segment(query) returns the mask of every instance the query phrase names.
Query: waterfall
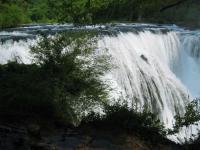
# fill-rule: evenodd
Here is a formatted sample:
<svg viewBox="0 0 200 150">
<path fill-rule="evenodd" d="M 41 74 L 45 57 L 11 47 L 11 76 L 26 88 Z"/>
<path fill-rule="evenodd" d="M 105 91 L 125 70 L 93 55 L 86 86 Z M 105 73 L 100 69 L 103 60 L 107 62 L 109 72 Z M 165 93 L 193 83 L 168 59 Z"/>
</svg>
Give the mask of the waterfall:
<svg viewBox="0 0 200 150">
<path fill-rule="evenodd" d="M 117 34 L 111 35 L 104 35 L 99 39 L 98 44 L 99 49 L 107 49 L 113 58 L 113 63 L 116 67 L 104 77 L 110 80 L 113 90 L 110 94 L 112 98 L 118 99 L 120 97 L 126 99 L 130 107 L 137 107 L 140 111 L 144 105 L 148 105 L 151 111 L 159 115 L 159 118 L 163 121 L 166 128 L 173 128 L 174 117 L 177 113 L 184 114 L 186 105 L 195 97 L 200 97 L 200 77 L 199 79 L 200 71 L 200 36 L 195 34 L 190 34 L 172 30 L 165 32 L 159 29 L 153 32 L 149 29 L 145 29 L 137 32 L 128 31 L 122 32 L 117 31 Z M 27 63 L 31 63 L 31 56 L 29 52 L 29 46 L 33 45 L 36 40 L 32 39 L 27 39 L 26 41 L 22 40 L 15 41 L 11 40 L 8 40 L 0 44 L 0 63 L 4 65 L 7 61 L 17 57 L 22 62 Z M 184 137 L 188 138 L 193 134 L 197 134 L 197 128 L 192 126 L 188 129 L 184 128 L 179 134 L 168 137 L 175 141 L 180 142 L 184 141 Z"/>
<path fill-rule="evenodd" d="M 173 124 L 173 119 L 177 112 L 178 113 L 183 114 L 185 109 L 184 109 L 186 105 L 189 101 L 188 96 L 189 94 L 184 86 L 174 73 L 178 67 L 179 61 L 180 50 L 181 44 L 178 35 L 174 32 L 169 32 L 165 34 L 161 32 L 156 34 L 149 31 L 145 31 L 138 34 L 128 32 L 130 33 L 120 33 L 116 36 L 105 36 L 99 43 L 100 47 L 106 48 L 110 52 L 114 59 L 114 63 L 116 67 L 109 76 L 115 82 L 115 86 L 118 92 L 122 94 L 128 100 L 130 104 L 136 104 L 139 108 L 145 105 L 149 106 L 153 113 L 159 114 L 161 120 L 165 123 L 166 127 L 171 128 Z"/>
<path fill-rule="evenodd" d="M 200 88 L 199 90 L 200 80 L 199 76 L 200 74 L 200 38 L 196 35 L 183 35 L 177 32 L 172 31 L 164 34 L 162 32 L 154 33 L 148 30 L 136 34 L 131 32 L 127 33 L 120 33 L 116 36 L 107 36 L 102 39 L 99 44 L 102 48 L 107 48 L 114 58 L 114 63 L 117 67 L 109 76 L 113 81 L 116 91 L 128 100 L 130 105 L 133 103 L 140 107 L 144 105 L 148 105 L 154 113 L 159 114 L 160 118 L 164 123 L 167 128 L 172 128 L 174 121 L 174 117 L 177 113 L 184 114 L 186 105 L 195 97 L 200 97 Z M 168 137 L 174 141 L 179 142 L 183 142 L 190 139 L 194 135 L 198 135 L 199 122 L 198 126 L 192 125 L 187 128 L 183 127 L 179 133 Z"/>
<path fill-rule="evenodd" d="M 24 40 L 15 41 L 11 40 L 7 40 L 7 41 L 0 43 L 0 64 L 6 64 L 9 60 L 13 60 L 17 59 L 20 62 L 27 63 L 25 64 L 30 64 L 31 62 L 31 56 L 29 52 L 29 47 L 35 43 L 35 40 L 28 40 L 24 41 Z"/>
<path fill-rule="evenodd" d="M 193 34 L 189 35 L 188 34 L 184 36 L 180 36 L 180 39 L 182 43 L 181 48 L 182 52 L 179 58 L 180 58 L 179 73 L 177 73 L 177 75 L 181 80 L 182 82 L 187 88 L 191 93 L 193 97 L 200 97 L 200 87 L 199 89 L 200 81 L 200 77 L 199 79 L 200 71 L 200 35 Z"/>
</svg>

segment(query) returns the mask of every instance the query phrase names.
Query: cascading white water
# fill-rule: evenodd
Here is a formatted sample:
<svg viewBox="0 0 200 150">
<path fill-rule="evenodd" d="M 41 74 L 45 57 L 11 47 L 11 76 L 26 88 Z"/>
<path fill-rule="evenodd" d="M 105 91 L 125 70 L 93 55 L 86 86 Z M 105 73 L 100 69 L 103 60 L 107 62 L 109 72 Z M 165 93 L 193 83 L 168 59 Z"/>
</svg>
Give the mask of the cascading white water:
<svg viewBox="0 0 200 150">
<path fill-rule="evenodd" d="M 132 104 L 132 102 L 138 106 L 148 105 L 154 113 L 159 114 L 161 119 L 167 128 L 172 128 L 174 121 L 174 117 L 177 113 L 184 114 L 186 105 L 191 101 L 193 96 L 200 96 L 198 92 L 200 83 L 198 84 L 200 80 L 198 77 L 200 74 L 198 66 L 199 65 L 200 41 L 196 36 L 193 37 L 183 36 L 175 32 L 169 32 L 165 34 L 161 32 L 156 33 L 156 34 L 149 31 L 145 31 L 138 34 L 130 33 L 121 33 L 114 37 L 110 36 L 105 36 L 101 42 L 100 40 L 100 46 L 108 49 L 114 58 L 114 63 L 118 68 L 113 71 L 109 77 L 115 81 L 114 85 L 120 95 L 121 92 L 124 97 L 129 96 L 129 103 Z M 189 139 L 193 134 L 197 134 L 198 130 L 197 126 L 192 126 L 188 128 L 183 127 L 179 134 L 168 137 L 177 142 L 182 142 Z M 191 88 L 193 84 L 196 87 Z"/>
<path fill-rule="evenodd" d="M 160 115 L 161 120 L 165 123 L 166 127 L 171 128 L 172 126 L 173 119 L 177 112 L 184 113 L 184 107 L 189 101 L 188 97 L 188 93 L 185 87 L 181 83 L 178 78 L 174 75 L 173 70 L 176 70 L 179 57 L 180 53 L 180 42 L 177 34 L 173 32 L 169 32 L 165 34 L 161 33 L 155 34 L 149 31 L 145 31 L 138 34 L 130 33 L 121 33 L 114 37 L 107 36 L 99 43 L 102 48 L 107 48 L 112 55 L 114 59 L 114 63 L 117 67 L 117 69 L 114 69 L 110 75 L 112 80 L 116 81 L 115 85 L 122 94 L 125 97 L 129 96 L 129 103 L 137 104 L 138 107 L 142 107 L 147 104 L 153 112 Z"/>
<path fill-rule="evenodd" d="M 23 41 L 21 40 L 17 42 L 18 41 L 9 40 L 7 41 L 3 42 L 5 43 L 0 43 L 0 64 L 5 64 L 10 60 L 17 59 L 22 62 L 28 64 L 32 63 L 31 62 L 31 55 L 29 54 L 29 50 L 30 46 L 34 44 L 35 42 L 35 40 L 31 40 Z"/>
<path fill-rule="evenodd" d="M 180 58 L 180 63 L 179 68 L 177 74 L 177 76 L 181 79 L 182 83 L 186 86 L 191 93 L 193 97 L 200 97 L 200 87 L 199 89 L 200 83 L 200 42 L 200 35 L 196 34 L 190 34 L 192 35 L 180 36 L 181 43 L 182 41 L 181 48 L 182 52 L 179 58 Z"/>
<path fill-rule="evenodd" d="M 200 88 L 198 88 L 200 84 L 200 78 L 197 77 L 200 75 L 200 68 L 198 67 L 200 62 L 199 55 L 200 57 L 200 38 L 195 35 L 180 34 L 179 32 L 173 31 L 169 31 L 164 33 L 158 29 L 154 32 L 147 30 L 137 32 L 139 33 L 131 32 L 120 32 L 116 35 L 111 36 L 105 35 L 98 41 L 99 48 L 106 48 L 113 57 L 113 62 L 116 67 L 105 77 L 111 80 L 113 89 L 111 96 L 116 98 L 122 96 L 127 100 L 130 106 L 136 105 L 139 110 L 145 105 L 148 105 L 153 112 L 159 115 L 160 118 L 164 123 L 167 128 L 172 128 L 174 121 L 174 117 L 177 112 L 184 115 L 185 107 L 193 97 L 200 97 Z M 35 40 L 31 40 L 14 42 L 10 40 L 0 44 L 0 63 L 4 64 L 15 56 L 20 56 L 20 60 L 25 63 L 31 63 L 31 56 L 29 53 L 29 46 L 35 43 Z M 196 128 L 192 127 L 189 129 L 184 129 L 178 135 L 169 137 L 177 142 L 184 141 L 184 137 L 189 138 L 192 134 L 196 134 L 197 132 Z"/>
</svg>

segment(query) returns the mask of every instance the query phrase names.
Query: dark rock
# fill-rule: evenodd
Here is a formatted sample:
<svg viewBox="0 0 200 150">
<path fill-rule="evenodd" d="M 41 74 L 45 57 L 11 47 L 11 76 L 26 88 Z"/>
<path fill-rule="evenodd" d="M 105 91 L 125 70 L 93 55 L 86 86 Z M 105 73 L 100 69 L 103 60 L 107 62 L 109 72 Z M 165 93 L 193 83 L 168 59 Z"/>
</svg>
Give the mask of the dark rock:
<svg viewBox="0 0 200 150">
<path fill-rule="evenodd" d="M 55 146 L 44 143 L 40 143 L 32 145 L 31 146 L 31 150 L 58 150 Z"/>
<path fill-rule="evenodd" d="M 32 124 L 28 126 L 27 130 L 29 137 L 35 139 L 36 140 L 40 140 L 41 139 L 40 126 L 36 124 Z"/>
<path fill-rule="evenodd" d="M 90 146 L 96 148 L 109 148 L 113 147 L 112 143 L 108 140 L 104 139 L 95 139 L 91 144 Z"/>
<path fill-rule="evenodd" d="M 140 57 L 146 62 L 148 63 L 148 61 L 147 57 L 142 54 Z"/>
</svg>

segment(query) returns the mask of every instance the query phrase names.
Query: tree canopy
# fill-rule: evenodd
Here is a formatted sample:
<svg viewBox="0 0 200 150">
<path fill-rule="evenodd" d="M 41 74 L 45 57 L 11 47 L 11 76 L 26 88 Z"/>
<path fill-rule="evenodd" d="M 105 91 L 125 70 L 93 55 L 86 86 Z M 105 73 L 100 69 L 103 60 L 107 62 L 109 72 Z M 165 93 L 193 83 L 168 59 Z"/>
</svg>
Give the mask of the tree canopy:
<svg viewBox="0 0 200 150">
<path fill-rule="evenodd" d="M 121 21 L 129 21 L 158 22 L 156 23 L 163 22 L 169 23 L 174 22 L 186 22 L 198 23 L 199 21 L 197 15 L 200 8 L 200 2 L 197 0 L 165 0 L 167 1 L 159 0 L 0 0 L 0 27 L 10 27 L 15 26 L 19 24 L 26 23 L 44 23 L 61 22 L 59 23 L 67 22 L 79 24 L 100 23 L 106 22 Z"/>
<path fill-rule="evenodd" d="M 67 22 L 79 24 L 100 23 L 106 22 L 121 21 L 132 21 L 155 22 L 160 23 L 164 22 L 168 23 L 173 22 L 192 22 L 190 23 L 198 22 L 197 15 L 200 8 L 200 2 L 197 0 L 165 0 L 167 1 L 159 0 L 0 0 L 0 27 L 12 27 L 20 24 L 27 23 L 49 23 L 58 22 L 62 23 Z"/>
</svg>

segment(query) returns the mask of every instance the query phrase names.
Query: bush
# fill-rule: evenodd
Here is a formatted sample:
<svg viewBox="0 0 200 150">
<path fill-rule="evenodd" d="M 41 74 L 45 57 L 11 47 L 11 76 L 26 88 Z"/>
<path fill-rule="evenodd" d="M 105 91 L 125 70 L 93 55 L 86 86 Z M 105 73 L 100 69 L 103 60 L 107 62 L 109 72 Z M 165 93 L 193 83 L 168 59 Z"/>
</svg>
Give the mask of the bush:
<svg viewBox="0 0 200 150">
<path fill-rule="evenodd" d="M 174 118 L 175 118 L 175 123 L 172 130 L 169 130 L 169 134 L 171 134 L 178 133 L 180 129 L 180 128 L 185 126 L 187 127 L 191 125 L 193 125 L 199 121 L 200 121 L 200 114 L 199 99 L 195 99 L 186 106 L 186 111 L 184 115 L 177 114 Z"/>
<path fill-rule="evenodd" d="M 51 93 L 50 89 L 47 88 L 49 83 L 47 82 L 42 74 L 40 74 L 41 70 L 39 66 L 35 65 L 36 64 L 30 65 L 20 64 L 16 62 L 11 62 L 5 65 L 0 65 L 0 111 L 1 119 L 12 121 L 12 120 L 20 122 L 21 121 L 27 118 L 33 118 L 33 120 L 39 116 L 42 118 L 48 116 L 52 119 L 53 111 L 53 105 L 49 98 Z"/>
<path fill-rule="evenodd" d="M 95 45 L 96 38 L 84 33 L 72 33 L 67 34 L 60 34 L 53 37 L 43 37 L 36 46 L 32 47 L 31 51 L 33 54 L 35 62 L 31 65 L 20 64 L 16 62 L 11 62 L 5 65 L 0 65 L 0 105 L 5 114 L 10 114 L 15 116 L 19 113 L 29 117 L 42 118 L 49 120 L 57 118 L 67 122 L 68 123 L 77 124 L 82 114 L 87 110 L 92 109 L 94 105 L 100 105 L 106 101 L 107 97 L 107 85 L 102 82 L 100 78 L 110 67 L 108 60 L 110 57 L 106 55 L 95 55 Z M 19 118 L 22 116 L 16 116 Z"/>
<path fill-rule="evenodd" d="M 111 130 L 111 131 L 115 130 L 123 133 L 124 131 L 128 133 L 129 134 L 135 133 L 141 136 L 146 139 L 146 138 L 149 139 L 150 138 L 145 136 L 148 135 L 154 138 L 164 137 L 166 133 L 163 125 L 157 117 L 157 116 L 146 109 L 145 108 L 143 112 L 137 112 L 136 110 L 128 108 L 127 105 L 120 105 L 116 104 L 111 106 L 106 104 L 105 109 L 105 113 L 104 115 L 100 115 L 96 113 L 92 112 L 86 117 L 83 119 L 82 124 L 83 126 L 88 124 L 95 127 L 95 128 Z"/>
</svg>

